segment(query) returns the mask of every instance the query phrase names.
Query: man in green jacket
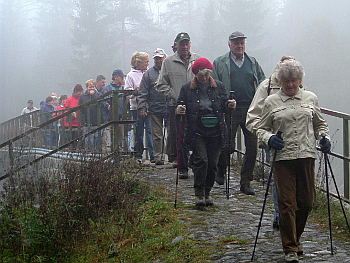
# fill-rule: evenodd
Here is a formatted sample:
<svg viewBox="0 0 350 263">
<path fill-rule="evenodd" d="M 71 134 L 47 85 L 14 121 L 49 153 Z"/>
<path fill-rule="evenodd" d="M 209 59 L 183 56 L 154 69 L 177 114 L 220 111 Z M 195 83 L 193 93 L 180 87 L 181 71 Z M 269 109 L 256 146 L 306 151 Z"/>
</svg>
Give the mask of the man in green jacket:
<svg viewBox="0 0 350 263">
<path fill-rule="evenodd" d="M 239 125 L 244 133 L 244 137 L 246 150 L 241 171 L 240 191 L 251 196 L 255 194 L 254 189 L 249 185 L 253 178 L 253 173 L 257 152 L 257 139 L 255 135 L 246 129 L 245 123 L 247 111 L 254 96 L 256 88 L 265 78 L 264 72 L 254 57 L 248 56 L 245 52 L 245 41 L 246 37 L 243 33 L 236 31 L 230 35 L 228 44 L 231 51 L 215 59 L 214 64 L 214 69 L 212 73 L 213 78 L 223 82 L 228 92 L 234 91 L 234 98 L 237 103 L 237 109 L 232 113 L 231 138 L 231 143 L 234 144 L 236 133 Z M 224 184 L 226 171 L 230 153 L 228 148 L 223 150 L 220 156 L 218 166 L 218 173 L 216 180 L 218 184 Z M 229 124 L 229 116 L 225 116 Z"/>
</svg>

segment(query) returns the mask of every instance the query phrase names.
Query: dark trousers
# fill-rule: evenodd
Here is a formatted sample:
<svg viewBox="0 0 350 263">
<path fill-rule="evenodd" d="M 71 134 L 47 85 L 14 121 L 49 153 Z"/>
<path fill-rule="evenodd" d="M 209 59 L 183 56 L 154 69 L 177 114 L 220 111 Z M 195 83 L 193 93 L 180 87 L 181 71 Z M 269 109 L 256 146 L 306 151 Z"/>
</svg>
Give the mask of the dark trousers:
<svg viewBox="0 0 350 263">
<path fill-rule="evenodd" d="M 314 184 L 315 178 L 315 159 L 309 158 L 303 158 L 305 159 L 300 159 L 281 161 L 276 161 L 274 165 L 274 175 L 276 186 L 279 211 L 279 226 L 282 242 L 284 253 L 293 252 L 297 252 L 300 239 L 305 227 L 307 219 L 315 200 L 315 188 Z"/>
<path fill-rule="evenodd" d="M 177 133 L 176 118 L 175 111 L 176 107 L 174 106 L 169 106 L 169 113 L 167 125 L 167 141 L 166 150 L 168 157 L 168 161 L 172 162 L 177 160 Z"/>
<path fill-rule="evenodd" d="M 194 181 L 194 185 L 195 195 L 199 197 L 208 196 L 212 188 L 215 181 L 215 177 L 217 173 L 217 164 L 220 153 L 221 137 L 209 137 L 195 136 L 195 146 L 193 150 L 193 165 Z"/>
<path fill-rule="evenodd" d="M 231 113 L 232 115 L 232 123 L 230 128 L 230 114 L 226 114 L 225 118 L 229 129 L 231 129 L 231 138 L 229 138 L 230 142 L 229 141 L 230 146 L 222 150 L 219 159 L 218 168 L 220 173 L 225 173 L 229 161 L 230 149 L 233 150 L 235 149 L 235 139 L 238 127 L 239 125 L 243 132 L 244 136 L 244 140 L 246 149 L 241 170 L 241 176 L 240 185 L 249 184 L 253 179 L 253 174 L 257 153 L 257 138 L 254 134 L 247 130 L 245 124 L 246 123 L 247 107 L 242 109 L 237 109 Z"/>
</svg>

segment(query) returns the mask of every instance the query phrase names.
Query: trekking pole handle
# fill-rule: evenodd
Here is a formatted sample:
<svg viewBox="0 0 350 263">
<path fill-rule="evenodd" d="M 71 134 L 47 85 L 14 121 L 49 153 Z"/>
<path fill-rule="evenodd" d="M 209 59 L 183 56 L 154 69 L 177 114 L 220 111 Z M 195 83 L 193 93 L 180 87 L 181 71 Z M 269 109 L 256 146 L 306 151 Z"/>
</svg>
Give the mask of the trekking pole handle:
<svg viewBox="0 0 350 263">
<path fill-rule="evenodd" d="M 231 89 L 229 98 L 230 100 L 234 99 L 234 95 L 235 91 L 232 90 Z"/>
</svg>

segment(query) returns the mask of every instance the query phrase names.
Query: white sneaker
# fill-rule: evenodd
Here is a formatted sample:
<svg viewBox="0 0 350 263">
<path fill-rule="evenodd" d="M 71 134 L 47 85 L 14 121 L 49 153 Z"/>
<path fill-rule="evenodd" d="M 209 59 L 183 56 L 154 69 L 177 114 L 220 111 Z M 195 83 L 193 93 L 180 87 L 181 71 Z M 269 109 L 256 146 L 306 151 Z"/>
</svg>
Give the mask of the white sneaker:
<svg viewBox="0 0 350 263">
<path fill-rule="evenodd" d="M 298 259 L 298 257 L 297 252 L 290 252 L 286 254 L 285 257 L 285 261 L 288 262 L 292 262 L 294 263 L 299 262 Z"/>
</svg>

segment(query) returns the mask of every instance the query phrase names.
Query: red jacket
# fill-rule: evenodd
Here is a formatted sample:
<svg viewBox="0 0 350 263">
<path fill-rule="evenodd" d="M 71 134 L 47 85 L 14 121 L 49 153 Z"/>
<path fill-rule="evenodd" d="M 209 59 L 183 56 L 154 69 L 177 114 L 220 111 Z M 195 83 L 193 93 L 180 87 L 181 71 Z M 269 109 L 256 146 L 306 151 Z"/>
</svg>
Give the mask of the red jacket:
<svg viewBox="0 0 350 263">
<path fill-rule="evenodd" d="M 71 108 L 75 107 L 79 105 L 79 100 L 80 96 L 73 94 L 73 95 L 69 97 L 66 101 L 64 105 L 65 108 Z M 69 120 L 73 121 L 72 122 L 72 126 L 75 127 L 73 126 L 77 127 L 78 125 L 78 112 L 79 111 L 75 112 L 76 116 L 73 120 L 71 116 L 66 117 L 65 126 L 68 127 L 70 126 Z"/>
</svg>

